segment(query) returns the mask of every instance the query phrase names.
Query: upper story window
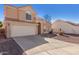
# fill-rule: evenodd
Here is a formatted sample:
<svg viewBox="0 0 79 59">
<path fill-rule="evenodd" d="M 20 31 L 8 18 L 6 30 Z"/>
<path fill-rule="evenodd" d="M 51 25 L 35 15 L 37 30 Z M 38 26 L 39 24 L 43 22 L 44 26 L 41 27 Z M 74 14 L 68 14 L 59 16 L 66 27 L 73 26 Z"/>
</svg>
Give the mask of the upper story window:
<svg viewBox="0 0 79 59">
<path fill-rule="evenodd" d="M 26 14 L 26 20 L 31 20 L 32 18 L 31 14 L 27 13 Z"/>
<path fill-rule="evenodd" d="M 31 20 L 32 18 L 30 14 L 26 13 L 26 18 L 27 20 Z"/>
</svg>

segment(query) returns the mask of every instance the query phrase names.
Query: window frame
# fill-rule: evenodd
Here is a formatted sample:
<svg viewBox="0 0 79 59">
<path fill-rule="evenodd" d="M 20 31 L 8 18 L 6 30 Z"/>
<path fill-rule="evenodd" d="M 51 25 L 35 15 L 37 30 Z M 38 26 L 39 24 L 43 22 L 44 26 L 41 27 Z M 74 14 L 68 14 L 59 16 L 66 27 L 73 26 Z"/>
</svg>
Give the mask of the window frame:
<svg viewBox="0 0 79 59">
<path fill-rule="evenodd" d="M 32 15 L 31 11 L 26 11 L 25 15 L 25 19 L 28 21 L 31 21 L 32 19 Z"/>
</svg>

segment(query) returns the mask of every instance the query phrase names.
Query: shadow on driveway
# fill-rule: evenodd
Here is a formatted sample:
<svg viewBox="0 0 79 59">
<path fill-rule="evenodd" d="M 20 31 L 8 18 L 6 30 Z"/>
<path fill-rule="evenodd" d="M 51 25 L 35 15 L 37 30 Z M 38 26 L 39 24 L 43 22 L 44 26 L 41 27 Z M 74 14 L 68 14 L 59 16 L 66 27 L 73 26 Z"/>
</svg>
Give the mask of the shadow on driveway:
<svg viewBox="0 0 79 59">
<path fill-rule="evenodd" d="M 42 37 L 39 35 L 35 36 L 31 36 L 19 37 L 13 38 L 17 43 L 23 50 L 24 51 L 29 50 L 27 49 L 31 49 L 37 46 L 39 46 L 43 44 L 47 43 L 49 42 L 45 41 L 44 37 Z"/>
<path fill-rule="evenodd" d="M 17 43 L 12 39 L 9 39 L 4 42 L 1 42 L 0 45 L 0 54 L 3 55 L 22 55 L 23 51 Z"/>
</svg>

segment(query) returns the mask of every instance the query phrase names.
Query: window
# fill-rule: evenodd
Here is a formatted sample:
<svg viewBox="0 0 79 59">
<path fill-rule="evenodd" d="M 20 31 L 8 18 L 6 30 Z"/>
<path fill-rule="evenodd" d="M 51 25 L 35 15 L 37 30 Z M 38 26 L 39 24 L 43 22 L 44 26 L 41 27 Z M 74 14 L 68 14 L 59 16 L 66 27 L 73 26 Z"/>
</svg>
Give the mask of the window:
<svg viewBox="0 0 79 59">
<path fill-rule="evenodd" d="M 31 15 L 27 13 L 26 14 L 26 20 L 31 20 Z"/>
</svg>

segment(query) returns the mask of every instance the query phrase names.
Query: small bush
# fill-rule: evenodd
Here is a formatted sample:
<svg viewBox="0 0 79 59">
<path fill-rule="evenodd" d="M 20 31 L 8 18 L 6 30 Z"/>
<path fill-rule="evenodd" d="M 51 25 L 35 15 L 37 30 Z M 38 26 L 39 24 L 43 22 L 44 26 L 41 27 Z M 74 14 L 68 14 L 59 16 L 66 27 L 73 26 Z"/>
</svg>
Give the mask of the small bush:
<svg viewBox="0 0 79 59">
<path fill-rule="evenodd" d="M 59 35 L 63 35 L 64 33 L 64 31 L 60 29 L 59 31 Z"/>
<path fill-rule="evenodd" d="M 3 25 L 1 21 L 0 20 L 0 29 Z"/>
</svg>

